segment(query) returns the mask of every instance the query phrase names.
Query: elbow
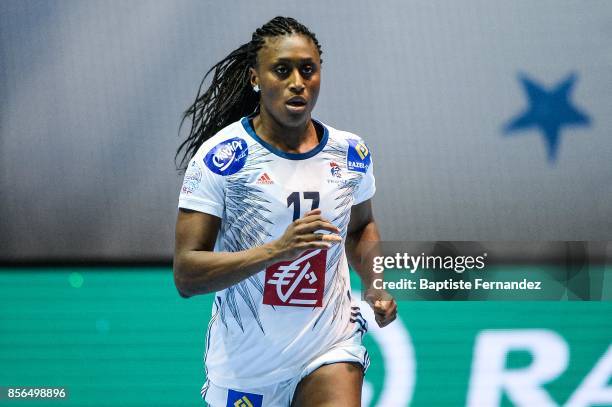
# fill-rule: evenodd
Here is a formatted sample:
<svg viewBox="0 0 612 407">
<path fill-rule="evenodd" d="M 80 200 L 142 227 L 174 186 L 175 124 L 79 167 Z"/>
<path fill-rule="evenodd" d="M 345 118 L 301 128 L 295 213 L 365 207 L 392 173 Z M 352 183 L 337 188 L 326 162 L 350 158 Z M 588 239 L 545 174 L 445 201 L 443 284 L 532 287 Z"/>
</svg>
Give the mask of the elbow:
<svg viewBox="0 0 612 407">
<path fill-rule="evenodd" d="M 214 291 L 207 280 L 203 278 L 206 273 L 203 269 L 199 268 L 195 270 L 187 263 L 182 262 L 181 259 L 175 256 L 173 264 L 173 273 L 175 286 L 179 295 L 183 298 L 189 298 L 196 295 L 212 293 Z"/>
<path fill-rule="evenodd" d="M 176 273 L 175 272 L 174 278 L 175 286 L 180 297 L 185 298 L 189 298 L 193 296 L 188 287 L 185 283 L 181 278 L 177 277 Z"/>
<path fill-rule="evenodd" d="M 174 283 L 179 295 L 183 298 L 189 298 L 193 296 L 193 294 L 190 290 L 184 271 L 181 269 L 180 265 L 175 257 L 174 261 L 173 268 Z"/>
<path fill-rule="evenodd" d="M 180 296 L 181 297 L 186 299 L 191 297 L 193 295 L 191 294 L 183 288 L 182 288 L 178 285 L 176 285 L 177 291 Z"/>
</svg>

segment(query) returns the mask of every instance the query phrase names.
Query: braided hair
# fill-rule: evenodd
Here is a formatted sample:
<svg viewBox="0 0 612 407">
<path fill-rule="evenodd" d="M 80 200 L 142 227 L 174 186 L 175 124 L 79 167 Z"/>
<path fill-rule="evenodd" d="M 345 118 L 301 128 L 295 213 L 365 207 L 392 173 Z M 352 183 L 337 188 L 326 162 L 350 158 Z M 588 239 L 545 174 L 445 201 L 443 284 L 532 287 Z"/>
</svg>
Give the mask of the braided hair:
<svg viewBox="0 0 612 407">
<path fill-rule="evenodd" d="M 191 120 L 191 128 L 188 137 L 180 145 L 175 156 L 175 162 L 181 151 L 185 151 L 177 167 L 178 171 L 184 171 L 188 162 L 202 144 L 220 130 L 238 119 L 255 111 L 259 102 L 259 95 L 252 89 L 249 79 L 249 67 L 256 67 L 258 51 L 263 47 L 266 37 L 274 37 L 293 34 L 301 34 L 310 38 L 317 48 L 319 57 L 322 53 L 321 47 L 315 35 L 306 27 L 293 18 L 277 16 L 256 30 L 252 35 L 251 41 L 242 45 L 213 66 L 205 75 L 200 84 L 194 104 L 190 105 L 183 115 L 181 126 L 187 118 Z M 214 71 L 212 82 L 206 90 L 202 91 L 205 80 Z"/>
</svg>

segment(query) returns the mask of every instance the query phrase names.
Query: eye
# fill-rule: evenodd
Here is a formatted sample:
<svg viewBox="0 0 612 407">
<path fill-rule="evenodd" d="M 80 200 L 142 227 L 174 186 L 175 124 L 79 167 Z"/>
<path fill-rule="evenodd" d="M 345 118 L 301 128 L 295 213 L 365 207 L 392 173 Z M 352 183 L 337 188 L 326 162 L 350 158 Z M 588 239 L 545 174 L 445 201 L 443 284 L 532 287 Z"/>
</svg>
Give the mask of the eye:
<svg viewBox="0 0 612 407">
<path fill-rule="evenodd" d="M 307 65 L 302 66 L 302 73 L 306 75 L 310 75 L 314 73 L 315 71 L 315 67 L 312 65 L 309 64 Z"/>
<path fill-rule="evenodd" d="M 282 76 L 286 75 L 289 71 L 287 67 L 284 65 L 278 65 L 274 69 L 276 73 Z"/>
</svg>

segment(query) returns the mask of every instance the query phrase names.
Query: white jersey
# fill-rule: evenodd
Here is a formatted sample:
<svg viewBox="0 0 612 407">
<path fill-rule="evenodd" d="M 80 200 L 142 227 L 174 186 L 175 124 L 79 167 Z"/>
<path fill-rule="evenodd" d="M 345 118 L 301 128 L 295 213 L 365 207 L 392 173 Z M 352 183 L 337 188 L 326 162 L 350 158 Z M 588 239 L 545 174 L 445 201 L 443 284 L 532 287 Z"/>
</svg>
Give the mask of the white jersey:
<svg viewBox="0 0 612 407">
<path fill-rule="evenodd" d="M 342 238 L 346 239 L 351 207 L 373 197 L 375 186 L 370 153 L 362 140 L 355 135 L 313 121 L 323 136 L 317 147 L 307 153 L 295 154 L 280 151 L 257 136 L 248 117 L 221 130 L 200 147 L 188 165 L 179 199 L 179 207 L 207 213 L 221 218 L 221 225 L 214 251 L 236 252 L 255 247 L 279 238 L 293 220 L 301 217 L 310 209 L 321 208 L 323 217 L 340 229 Z M 299 373 L 309 361 L 341 342 L 365 333 L 366 325 L 351 297 L 348 266 L 343 243 L 326 250 L 309 250 L 291 261 L 277 263 L 242 281 L 217 293 L 207 335 L 205 361 L 208 377 L 215 385 L 238 388 L 263 386 L 289 379 Z"/>
</svg>

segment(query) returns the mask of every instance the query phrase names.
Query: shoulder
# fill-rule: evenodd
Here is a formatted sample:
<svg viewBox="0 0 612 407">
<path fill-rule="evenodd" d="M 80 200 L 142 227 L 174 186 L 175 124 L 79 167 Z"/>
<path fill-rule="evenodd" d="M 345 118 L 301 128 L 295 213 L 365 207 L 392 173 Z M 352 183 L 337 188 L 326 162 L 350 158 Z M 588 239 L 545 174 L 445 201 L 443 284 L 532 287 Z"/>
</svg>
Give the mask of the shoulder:
<svg viewBox="0 0 612 407">
<path fill-rule="evenodd" d="M 324 123 L 324 126 L 328 129 L 329 137 L 333 144 L 340 146 L 346 153 L 347 166 L 349 170 L 366 173 L 371 163 L 371 151 L 362 137 L 354 133 L 347 131 L 336 129 Z"/>
<path fill-rule="evenodd" d="M 329 137 L 335 141 L 346 143 L 350 141 L 364 142 L 365 143 L 364 139 L 360 136 L 352 132 L 335 128 L 326 123 L 319 121 L 328 131 Z"/>
<path fill-rule="evenodd" d="M 230 124 L 217 132 L 217 133 L 204 142 L 198 149 L 194 157 L 199 155 L 199 158 L 204 158 L 211 150 L 216 149 L 232 141 L 239 141 L 237 139 L 242 139 L 246 143 L 246 134 L 245 134 L 240 120 Z"/>
<path fill-rule="evenodd" d="M 221 175 L 230 175 L 241 169 L 245 162 L 248 155 L 248 138 L 240 120 L 232 123 L 219 131 L 213 136 L 204 142 L 198 149 L 193 158 L 197 162 L 203 164 L 214 173 Z"/>
<path fill-rule="evenodd" d="M 335 128 L 325 123 L 319 122 L 327 128 L 330 140 L 346 148 L 349 153 L 351 149 L 358 149 L 363 152 L 367 151 L 369 155 L 369 150 L 363 137 L 352 132 Z"/>
</svg>

